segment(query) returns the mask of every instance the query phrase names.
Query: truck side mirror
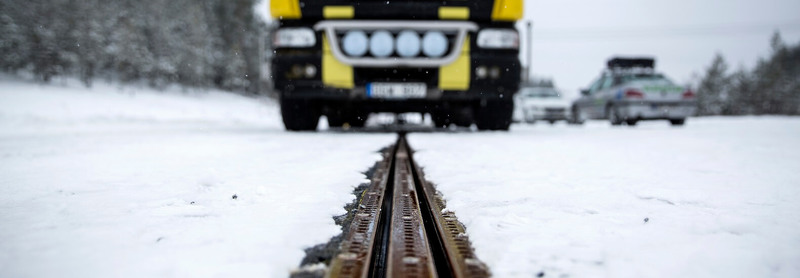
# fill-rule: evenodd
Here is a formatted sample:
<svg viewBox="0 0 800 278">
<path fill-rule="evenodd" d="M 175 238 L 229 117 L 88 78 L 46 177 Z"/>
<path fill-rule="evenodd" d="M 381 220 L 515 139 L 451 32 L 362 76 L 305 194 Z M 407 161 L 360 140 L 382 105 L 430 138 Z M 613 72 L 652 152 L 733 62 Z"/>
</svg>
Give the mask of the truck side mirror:
<svg viewBox="0 0 800 278">
<path fill-rule="evenodd" d="M 586 96 L 590 95 L 589 94 L 589 90 L 588 89 L 584 89 L 580 91 L 581 95 Z"/>
</svg>

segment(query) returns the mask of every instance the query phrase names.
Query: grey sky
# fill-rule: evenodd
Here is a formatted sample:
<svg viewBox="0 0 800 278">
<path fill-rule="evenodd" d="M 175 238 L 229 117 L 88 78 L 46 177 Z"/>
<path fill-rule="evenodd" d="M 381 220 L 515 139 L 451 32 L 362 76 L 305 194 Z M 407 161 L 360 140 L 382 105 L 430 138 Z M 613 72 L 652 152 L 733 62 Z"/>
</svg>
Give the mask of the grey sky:
<svg viewBox="0 0 800 278">
<path fill-rule="evenodd" d="M 769 40 L 774 30 L 779 30 L 787 43 L 800 43 L 800 0 L 672 0 L 668 1 L 642 0 L 526 0 L 525 5 L 525 18 L 534 22 L 532 71 L 534 75 L 553 78 L 559 87 L 563 88 L 568 95 L 576 95 L 578 89 L 586 86 L 594 78 L 598 76 L 608 58 L 614 55 L 645 55 L 657 58 L 657 69 L 681 84 L 689 82 L 694 74 L 702 72 L 717 52 L 722 53 L 733 69 L 743 66 L 751 68 L 759 58 L 769 55 Z M 268 14 L 268 0 L 263 0 L 258 11 L 264 15 Z M 525 32 L 523 24 L 518 24 L 523 37 Z"/>
<path fill-rule="evenodd" d="M 693 73 L 701 73 L 717 52 L 722 53 L 733 68 L 754 66 L 758 59 L 769 55 L 769 40 L 775 30 L 779 30 L 787 43 L 800 43 L 800 0 L 675 0 L 665 1 L 643 0 L 527 0 L 525 18 L 534 21 L 533 40 L 532 71 L 535 76 L 553 77 L 558 86 L 566 90 L 567 95 L 576 95 L 577 89 L 587 86 L 591 80 L 598 76 L 608 58 L 614 55 L 644 55 L 657 57 L 657 69 L 671 77 L 675 82 L 686 83 L 691 80 Z M 520 31 L 525 35 L 523 25 L 519 23 Z"/>
</svg>

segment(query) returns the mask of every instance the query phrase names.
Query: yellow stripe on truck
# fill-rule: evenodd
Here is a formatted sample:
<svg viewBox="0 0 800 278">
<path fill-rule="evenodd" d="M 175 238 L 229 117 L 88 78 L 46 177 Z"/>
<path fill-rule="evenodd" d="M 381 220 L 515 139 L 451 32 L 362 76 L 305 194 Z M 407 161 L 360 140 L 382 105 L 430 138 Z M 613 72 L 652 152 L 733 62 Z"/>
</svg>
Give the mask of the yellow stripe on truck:
<svg viewBox="0 0 800 278">
<path fill-rule="evenodd" d="M 470 15 L 470 11 L 468 7 L 439 7 L 439 19 L 456 20 L 468 20 Z"/>
<path fill-rule="evenodd" d="M 460 54 L 456 61 L 448 65 L 440 67 L 439 74 L 439 88 L 442 90 L 468 90 L 470 86 L 471 72 L 470 41 L 469 36 L 467 36 L 465 40 Z"/>
<path fill-rule="evenodd" d="M 494 7 L 492 13 L 492 20 L 497 21 L 515 21 L 520 20 L 523 16 L 524 4 L 523 0 L 495 0 Z"/>
<path fill-rule="evenodd" d="M 351 6 L 325 6 L 323 9 L 323 14 L 324 18 L 329 19 L 349 19 L 354 17 L 354 8 Z"/>
<path fill-rule="evenodd" d="M 332 53 L 327 37 L 323 36 L 322 70 L 322 77 L 323 85 L 327 87 L 346 89 L 352 89 L 354 86 L 354 78 L 352 66 L 346 65 L 335 58 Z"/>
<path fill-rule="evenodd" d="M 302 16 L 300 7 L 299 0 L 270 0 L 270 8 L 271 16 L 276 19 L 300 19 Z"/>
</svg>

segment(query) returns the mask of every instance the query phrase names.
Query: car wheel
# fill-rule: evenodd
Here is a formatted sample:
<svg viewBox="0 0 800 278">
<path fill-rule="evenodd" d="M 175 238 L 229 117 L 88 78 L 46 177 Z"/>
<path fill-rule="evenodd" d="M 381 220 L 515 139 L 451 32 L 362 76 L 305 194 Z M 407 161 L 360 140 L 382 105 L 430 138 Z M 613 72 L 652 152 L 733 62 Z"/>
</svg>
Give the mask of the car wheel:
<svg viewBox="0 0 800 278">
<path fill-rule="evenodd" d="M 551 120 L 547 122 L 551 125 L 554 125 L 556 121 L 552 120 Z"/>
<path fill-rule="evenodd" d="M 606 113 L 607 117 L 612 125 L 616 126 L 621 125 L 623 121 L 621 117 L 620 117 L 616 107 L 612 106 L 610 106 L 606 109 Z"/>
<path fill-rule="evenodd" d="M 527 111 L 529 110 L 523 110 L 523 116 L 524 122 L 530 124 L 534 124 L 535 122 L 535 120 L 533 116 L 529 114 L 531 113 Z"/>
<path fill-rule="evenodd" d="M 292 131 L 312 131 L 316 130 L 321 114 L 318 106 L 313 101 L 304 99 L 293 99 L 281 98 L 280 102 L 282 119 L 286 129 Z"/>
<path fill-rule="evenodd" d="M 475 122 L 479 130 L 508 130 L 510 125 L 512 116 L 514 103 L 510 100 L 504 99 L 496 99 L 494 100 L 486 100 L 477 104 L 474 110 L 475 112 Z"/>
<path fill-rule="evenodd" d="M 685 123 L 686 118 L 682 118 L 680 119 L 671 119 L 669 120 L 671 124 L 671 125 L 676 126 L 683 126 Z"/>
<path fill-rule="evenodd" d="M 636 125 L 638 122 L 638 120 L 636 119 L 629 119 L 625 121 L 628 126 L 636 126 Z"/>
<path fill-rule="evenodd" d="M 572 124 L 580 125 L 584 124 L 585 120 L 579 107 L 577 106 L 573 106 L 571 110 L 572 115 L 571 116 L 571 120 L 568 122 Z"/>
</svg>

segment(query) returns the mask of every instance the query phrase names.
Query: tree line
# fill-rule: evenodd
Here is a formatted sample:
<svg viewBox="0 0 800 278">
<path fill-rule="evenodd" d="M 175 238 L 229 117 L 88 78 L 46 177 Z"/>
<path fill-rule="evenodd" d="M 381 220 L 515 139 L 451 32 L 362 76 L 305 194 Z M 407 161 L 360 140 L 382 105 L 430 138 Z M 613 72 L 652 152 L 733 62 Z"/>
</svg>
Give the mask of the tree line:
<svg viewBox="0 0 800 278">
<path fill-rule="evenodd" d="M 214 87 L 227 90 L 258 92 L 261 80 L 262 52 L 266 27 L 253 13 L 254 5 L 257 0 L 8 0 L 0 0 L 0 70 L 7 72 L 30 72 L 39 80 L 46 82 L 57 76 L 78 76 L 88 87 L 93 79 L 100 78 L 125 82 L 144 82 L 155 87 L 176 84 L 199 87 Z"/>
<path fill-rule="evenodd" d="M 800 115 L 800 43 L 793 45 L 787 45 L 782 39 L 779 33 L 775 33 L 770 41 L 771 52 L 768 58 L 760 60 L 752 71 L 742 68 L 732 72 L 722 55 L 717 54 L 702 76 L 699 82 L 695 87 L 697 92 L 697 114 L 702 116 L 709 115 Z"/>
</svg>

